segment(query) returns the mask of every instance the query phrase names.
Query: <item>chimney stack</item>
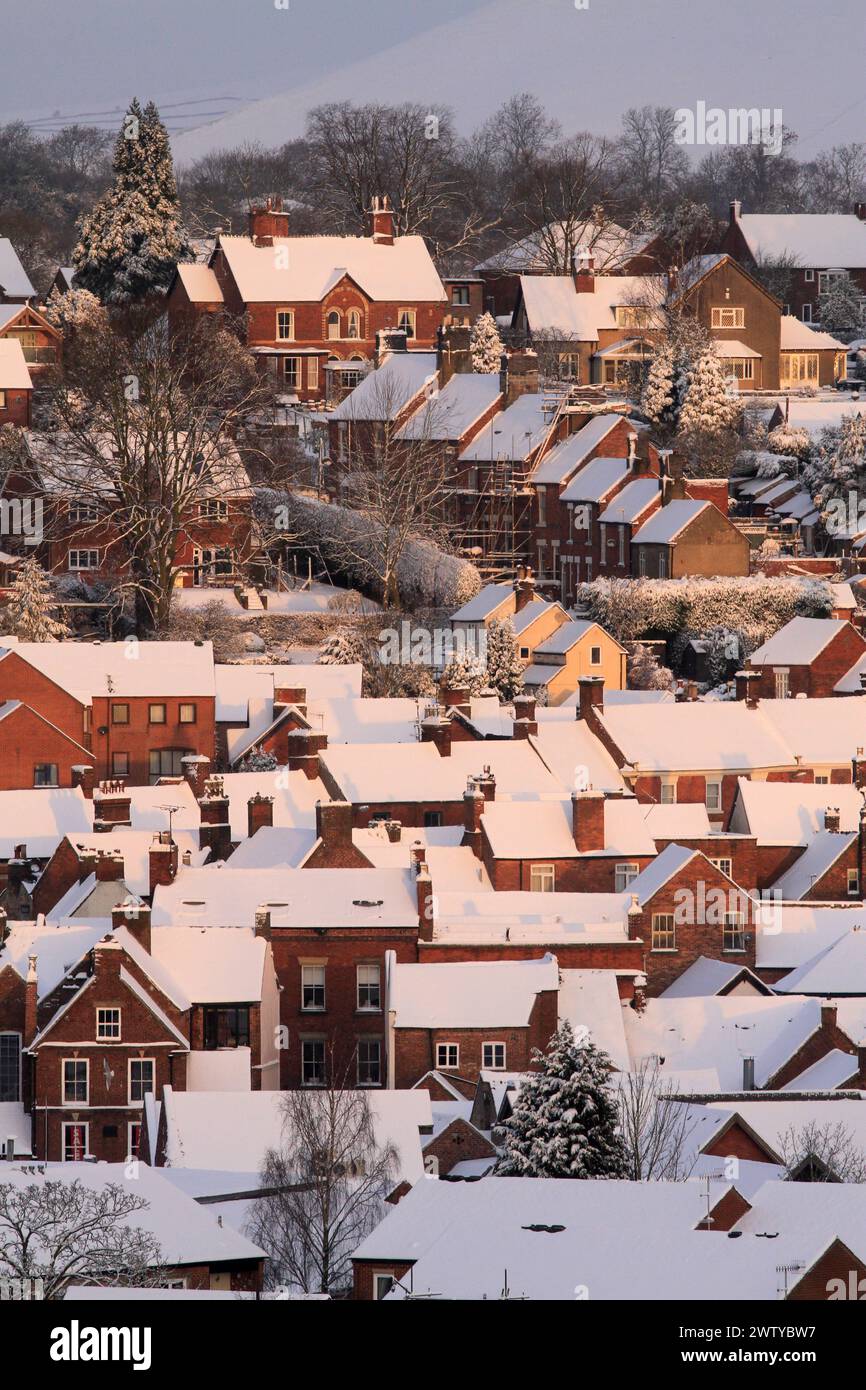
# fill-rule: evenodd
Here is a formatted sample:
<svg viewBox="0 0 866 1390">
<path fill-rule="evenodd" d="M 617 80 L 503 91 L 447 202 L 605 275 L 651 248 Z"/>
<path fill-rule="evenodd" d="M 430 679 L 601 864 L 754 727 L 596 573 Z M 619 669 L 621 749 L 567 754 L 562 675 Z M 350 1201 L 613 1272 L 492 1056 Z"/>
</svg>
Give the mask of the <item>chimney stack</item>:
<svg viewBox="0 0 866 1390">
<path fill-rule="evenodd" d="M 749 708 L 755 708 L 757 704 L 757 696 L 755 692 L 755 682 L 760 681 L 760 675 L 757 671 L 741 670 L 735 673 L 735 696 L 737 701 L 745 701 Z"/>
<path fill-rule="evenodd" d="M 755 1061 L 754 1057 L 748 1056 L 743 1058 L 743 1079 L 742 1088 L 744 1092 L 755 1090 Z"/>
<path fill-rule="evenodd" d="M 516 578 L 514 582 L 515 602 L 515 614 L 522 612 L 535 598 L 536 582 L 530 567 L 522 565 L 518 567 Z"/>
<path fill-rule="evenodd" d="M 73 765 L 71 771 L 73 788 L 80 787 L 85 797 L 92 798 L 94 787 L 94 768 L 89 765 Z"/>
<path fill-rule="evenodd" d="M 316 801 L 316 834 L 328 851 L 349 849 L 353 847 L 352 831 L 353 827 L 353 806 L 348 801 Z"/>
<path fill-rule="evenodd" d="M 38 1002 L 37 993 L 38 978 L 37 971 L 37 954 L 30 954 L 28 960 L 28 971 L 25 984 L 25 1010 L 23 1043 L 25 1047 L 29 1046 L 36 1035 L 38 1026 L 37 1019 L 37 1006 Z"/>
<path fill-rule="evenodd" d="M 525 692 L 513 697 L 514 712 L 513 737 L 525 739 L 538 734 L 538 725 L 536 717 L 536 701 L 534 696 Z"/>
<path fill-rule="evenodd" d="M 149 891 L 152 898 L 157 886 L 169 886 L 176 878 L 178 867 L 178 846 L 170 837 L 166 830 L 155 835 L 149 850 Z"/>
<path fill-rule="evenodd" d="M 605 797 L 603 792 L 590 790 L 583 792 L 572 792 L 572 822 L 574 843 L 579 853 L 592 853 L 602 851 L 605 847 Z"/>
<path fill-rule="evenodd" d="M 116 826 L 131 826 L 131 797 L 123 779 L 107 779 L 100 782 L 99 786 L 93 790 L 93 824 L 95 832 L 104 832 Z"/>
<path fill-rule="evenodd" d="M 183 776 L 196 798 L 200 796 L 210 772 L 210 760 L 206 755 L 198 754 L 192 754 L 182 757 L 181 762 Z"/>
<path fill-rule="evenodd" d="M 539 394 L 539 370 L 537 353 L 529 348 L 502 355 L 500 362 L 500 392 L 505 396 L 504 409 L 524 394 Z"/>
<path fill-rule="evenodd" d="M 741 216 L 742 205 L 740 200 L 732 200 L 729 205 L 729 221 L 732 226 L 738 222 Z"/>
<path fill-rule="evenodd" d="M 282 199 L 268 197 L 264 206 L 252 207 L 248 213 L 249 235 L 255 246 L 260 247 L 272 246 L 275 238 L 288 236 L 289 213 L 282 208 Z"/>
<path fill-rule="evenodd" d="M 260 828 L 273 826 L 273 808 L 274 798 L 257 793 L 248 799 L 248 835 L 250 839 Z"/>
<path fill-rule="evenodd" d="M 296 728 L 287 733 L 287 766 L 290 771 L 302 771 L 309 780 L 316 780 L 319 772 L 319 753 L 326 750 L 328 742 L 327 733 L 323 730 L 315 730 L 311 728 Z"/>
<path fill-rule="evenodd" d="M 147 953 L 151 954 L 151 909 L 149 905 L 130 896 L 112 909 L 112 927 L 114 931 L 123 926 Z"/>
<path fill-rule="evenodd" d="M 481 858 L 481 827 L 480 822 L 486 803 L 483 794 L 475 778 L 469 777 L 463 798 L 464 814 L 464 831 L 461 844 L 470 847 L 477 858 Z"/>
<path fill-rule="evenodd" d="M 370 212 L 371 232 L 374 243 L 382 245 L 393 245 L 395 237 L 395 220 L 388 196 L 373 196 Z"/>
<path fill-rule="evenodd" d="M 837 833 L 840 831 L 840 808 L 836 807 L 834 808 L 827 807 L 824 811 L 824 828 L 826 832 Z"/>
<path fill-rule="evenodd" d="M 580 676 L 578 682 L 579 693 L 578 718 L 585 719 L 590 718 L 590 712 L 601 716 L 604 711 L 604 678 L 595 676 Z"/>
<path fill-rule="evenodd" d="M 577 293 L 595 293 L 594 257 L 591 251 L 586 248 L 578 248 L 573 254 L 573 276 L 574 286 Z"/>
<path fill-rule="evenodd" d="M 419 920 L 419 936 L 421 940 L 429 941 L 433 938 L 434 916 L 434 902 L 431 877 L 429 873 L 427 863 L 423 861 L 417 865 L 416 884 L 417 903 Z"/>
<path fill-rule="evenodd" d="M 200 810 L 199 845 L 201 849 L 210 848 L 212 861 L 227 859 L 231 851 L 230 803 L 224 789 L 223 779 L 218 776 L 210 776 L 205 783 L 203 794 L 197 799 Z M 174 848 L 175 872 L 177 864 L 177 849 L 176 844 Z"/>
<path fill-rule="evenodd" d="M 860 221 L 866 221 L 866 203 L 862 202 L 856 202 L 853 208 L 854 214 Z"/>
<path fill-rule="evenodd" d="M 450 757 L 451 751 L 452 731 L 450 717 L 441 712 L 422 721 L 421 728 L 421 741 L 434 743 L 441 757 Z"/>
</svg>

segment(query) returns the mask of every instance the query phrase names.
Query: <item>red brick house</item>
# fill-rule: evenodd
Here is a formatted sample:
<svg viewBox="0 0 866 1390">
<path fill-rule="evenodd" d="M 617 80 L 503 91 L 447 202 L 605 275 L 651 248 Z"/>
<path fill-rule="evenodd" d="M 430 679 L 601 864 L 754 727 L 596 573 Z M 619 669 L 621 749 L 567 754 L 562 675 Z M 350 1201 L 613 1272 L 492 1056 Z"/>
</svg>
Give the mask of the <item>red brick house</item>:
<svg viewBox="0 0 866 1390">
<path fill-rule="evenodd" d="M 379 332 L 400 328 L 417 348 L 432 348 L 447 309 L 446 293 L 422 237 L 396 235 L 393 212 L 386 198 L 375 198 L 370 213 L 370 235 L 363 237 L 289 236 L 289 215 L 277 202 L 251 211 L 249 237 L 220 235 L 207 266 L 180 266 L 168 296 L 169 320 L 192 310 L 206 312 L 222 311 L 238 320 L 243 317 L 245 342 L 285 392 L 303 401 L 337 398 L 360 380 L 373 358 Z"/>
<path fill-rule="evenodd" d="M 13 339 L 0 338 L 0 426 L 9 424 L 28 429 L 31 419 L 32 381 L 20 342 Z"/>
<path fill-rule="evenodd" d="M 17 341 L 23 352 L 25 360 L 37 379 L 42 372 L 60 363 L 62 349 L 62 336 L 59 330 L 53 326 L 45 316 L 31 304 L 0 304 L 0 342 Z"/>
<path fill-rule="evenodd" d="M 757 675 L 752 688 L 759 697 L 767 699 L 792 698 L 802 694 L 814 698 L 831 696 L 838 693 L 837 686 L 851 670 L 859 665 L 866 651 L 866 639 L 848 620 L 795 617 L 752 653 L 746 661 L 746 668 Z"/>
</svg>

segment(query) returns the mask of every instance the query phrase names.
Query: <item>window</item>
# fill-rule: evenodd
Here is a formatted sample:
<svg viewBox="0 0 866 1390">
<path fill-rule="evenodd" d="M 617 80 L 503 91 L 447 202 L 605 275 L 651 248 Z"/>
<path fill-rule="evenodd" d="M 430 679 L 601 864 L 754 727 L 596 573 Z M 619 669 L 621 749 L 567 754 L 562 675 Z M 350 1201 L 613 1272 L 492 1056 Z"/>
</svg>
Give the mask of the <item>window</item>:
<svg viewBox="0 0 866 1390">
<path fill-rule="evenodd" d="M 395 1282 L 393 1275 L 389 1274 L 377 1274 L 374 1277 L 374 1287 L 375 1301 L 380 1301 L 384 1299 L 393 1287 Z"/>
<path fill-rule="evenodd" d="M 226 501 L 218 499 L 204 499 L 199 504 L 199 517 L 204 520 L 215 521 L 226 521 L 228 517 L 228 505 Z"/>
<path fill-rule="evenodd" d="M 438 1069 L 455 1070 L 459 1069 L 459 1045 L 455 1043 L 438 1043 L 436 1049 L 436 1065 Z"/>
<path fill-rule="evenodd" d="M 775 691 L 775 699 L 785 699 L 789 698 L 790 691 L 789 680 L 789 672 L 786 670 L 776 670 L 774 673 Z"/>
<path fill-rule="evenodd" d="M 0 1033 L 0 1102 L 18 1102 L 20 1098 L 20 1064 L 21 1042 L 19 1033 Z"/>
<path fill-rule="evenodd" d="M 848 271 L 843 270 L 819 271 L 818 280 L 818 293 L 822 296 L 826 294 L 832 287 L 836 281 L 849 279 Z"/>
<path fill-rule="evenodd" d="M 294 338 L 294 313 L 290 310 L 278 310 L 276 314 L 276 336 L 278 340 L 290 340 Z"/>
<path fill-rule="evenodd" d="M 249 1047 L 249 1006 L 207 1006 L 204 1011 L 204 1045 L 206 1050 L 245 1047 Z"/>
<path fill-rule="evenodd" d="M 113 703 L 111 706 L 111 723 L 117 725 L 129 725 L 129 707 L 128 703 Z"/>
<path fill-rule="evenodd" d="M 546 488 L 542 487 L 537 489 L 537 520 L 539 527 L 546 526 Z"/>
<path fill-rule="evenodd" d="M 143 1101 L 145 1094 L 154 1092 L 154 1059 L 135 1058 L 129 1060 L 129 1103 L 132 1104 Z"/>
<path fill-rule="evenodd" d="M 470 304 L 470 291 L 468 286 L 463 286 L 455 285 L 452 289 L 452 305 L 460 307 L 468 307 Z"/>
<path fill-rule="evenodd" d="M 326 324 L 327 328 L 327 338 L 331 340 L 339 339 L 341 335 L 340 322 L 340 314 L 336 311 L 331 311 L 327 316 Z"/>
<path fill-rule="evenodd" d="M 642 578 L 646 576 L 647 568 L 646 553 L 644 547 L 640 546 L 638 551 L 639 567 L 639 574 Z"/>
<path fill-rule="evenodd" d="M 742 914 L 736 913 L 727 913 L 724 918 L 723 925 L 723 951 L 739 952 L 745 950 L 745 941 L 743 929 L 744 920 Z"/>
<path fill-rule="evenodd" d="M 381 1042 L 377 1039 L 362 1039 L 358 1041 L 357 1056 L 357 1082 L 359 1086 L 377 1086 L 381 1084 Z"/>
<path fill-rule="evenodd" d="M 41 763 L 34 766 L 34 787 L 58 787 L 58 764 Z"/>
<path fill-rule="evenodd" d="M 167 748 L 150 750 L 149 755 L 149 779 L 152 784 L 167 776 L 175 777 L 183 775 L 182 759 L 192 754 L 196 750 Z"/>
<path fill-rule="evenodd" d="M 150 703 L 148 709 L 148 720 L 150 724 L 166 724 L 166 705 L 163 703 Z"/>
<path fill-rule="evenodd" d="M 376 964 L 364 964 L 358 966 L 356 971 L 357 991 L 357 1007 L 359 1011 L 380 1011 L 381 1005 L 380 965 Z"/>
<path fill-rule="evenodd" d="M 668 569 L 667 551 L 661 550 L 658 556 L 658 577 L 663 578 L 667 577 Z"/>
<path fill-rule="evenodd" d="M 616 864 L 615 869 L 615 890 L 618 894 L 624 892 L 640 873 L 640 867 L 638 863 L 634 862 L 624 862 Z"/>
<path fill-rule="evenodd" d="M 325 1044 L 323 1040 L 304 1040 L 302 1044 L 302 1085 L 307 1086 L 321 1086 L 325 1084 Z"/>
<path fill-rule="evenodd" d="M 618 563 L 620 567 L 624 567 L 625 563 L 625 553 L 626 531 L 625 526 L 617 527 L 618 531 Z"/>
<path fill-rule="evenodd" d="M 348 312 L 347 338 L 351 339 L 359 339 L 361 336 L 361 316 L 358 310 L 353 309 Z"/>
<path fill-rule="evenodd" d="M 138 1158 L 140 1153 L 142 1126 L 140 1122 L 130 1122 L 128 1125 L 127 1158 Z"/>
<path fill-rule="evenodd" d="M 676 949 L 674 914 L 654 914 L 652 921 L 652 951 L 671 951 Z"/>
<path fill-rule="evenodd" d="M 98 1041 L 117 1040 L 121 1039 L 121 1009 L 113 1007 L 99 1007 L 96 1011 L 96 1037 Z"/>
<path fill-rule="evenodd" d="M 6 390 L 0 390 L 0 410 L 5 410 L 7 403 Z"/>
<path fill-rule="evenodd" d="M 288 388 L 297 389 L 301 384 L 303 359 L 293 356 L 289 356 L 284 359 L 283 368 L 284 383 Z"/>
<path fill-rule="evenodd" d="M 68 563 L 67 567 L 69 571 L 82 571 L 99 569 L 99 551 L 95 549 L 76 549 L 68 551 Z"/>
<path fill-rule="evenodd" d="M 847 892 L 849 896 L 859 896 L 859 873 L 857 868 L 849 868 L 847 871 Z"/>
<path fill-rule="evenodd" d="M 63 1074 L 63 1104 L 88 1103 L 88 1060 L 68 1059 L 62 1062 Z"/>
<path fill-rule="evenodd" d="M 181 703 L 179 706 L 179 724 L 196 724 L 197 709 L 195 703 Z"/>
<path fill-rule="evenodd" d="M 89 1124 L 64 1123 L 62 1127 L 62 1149 L 64 1162 L 83 1161 L 87 1155 L 88 1149 Z"/>
<path fill-rule="evenodd" d="M 676 801 L 676 784 L 672 781 L 662 781 L 660 788 L 660 804 L 674 804 Z"/>
<path fill-rule="evenodd" d="M 815 784 L 820 785 L 830 785 L 830 778 L 829 773 L 822 773 L 820 774 L 816 773 L 814 780 Z"/>
<path fill-rule="evenodd" d="M 530 867 L 530 891 L 539 892 L 554 892 L 555 867 L 551 864 L 535 864 Z"/>
<path fill-rule="evenodd" d="M 801 312 L 801 317 L 803 322 L 810 323 L 812 322 L 812 304 L 808 302 L 803 304 Z"/>
<path fill-rule="evenodd" d="M 780 356 L 780 373 L 782 386 L 795 386 L 801 384 L 810 384 L 817 385 L 819 376 L 818 363 L 818 355 L 814 353 L 804 353 L 782 352 Z"/>
<path fill-rule="evenodd" d="M 805 282 L 810 283 L 814 282 L 814 269 L 804 269 L 804 278 Z"/>
<path fill-rule="evenodd" d="M 719 306 L 711 308 L 711 327 L 715 329 L 722 329 L 743 328 L 745 324 L 745 317 L 744 308 L 740 307 Z"/>
<path fill-rule="evenodd" d="M 558 361 L 558 375 L 560 380 L 580 383 L 580 358 L 578 354 L 570 353 L 559 354 Z"/>
<path fill-rule="evenodd" d="M 717 869 L 728 877 L 732 877 L 732 860 L 728 857 L 722 857 L 724 858 L 712 859 L 710 861 Z"/>
<path fill-rule="evenodd" d="M 590 661 L 591 665 L 596 666 L 601 664 L 601 646 L 593 646 L 591 648 Z"/>
<path fill-rule="evenodd" d="M 506 1063 L 506 1048 L 503 1042 L 484 1042 L 482 1046 L 482 1065 L 484 1069 L 497 1070 L 504 1070 Z"/>
<path fill-rule="evenodd" d="M 323 1011 L 325 1007 L 325 966 L 302 966 L 302 1009 L 306 1011 Z"/>
<path fill-rule="evenodd" d="M 729 366 L 733 375 L 737 380 L 752 381 L 754 376 L 754 360 L 750 358 L 731 358 L 729 361 Z"/>
<path fill-rule="evenodd" d="M 424 828 L 436 828 L 442 826 L 442 813 L 438 811 L 426 811 L 424 814 Z"/>
<path fill-rule="evenodd" d="M 308 390 L 314 390 L 318 389 L 318 371 L 319 367 L 318 358 L 314 356 L 308 359 L 307 368 L 307 384 Z"/>
<path fill-rule="evenodd" d="M 406 333 L 407 338 L 414 338 L 416 335 L 416 310 L 408 308 L 403 308 L 399 310 L 398 321 L 398 327 Z"/>
<path fill-rule="evenodd" d="M 68 503 L 67 514 L 70 522 L 79 524 L 97 522 L 99 515 L 98 508 L 95 504 L 81 500 L 75 500 Z"/>
<path fill-rule="evenodd" d="M 707 780 L 705 786 L 705 805 L 707 810 L 717 812 L 722 810 L 722 783 L 718 780 Z"/>
<path fill-rule="evenodd" d="M 655 320 L 653 309 L 642 306 L 619 305 L 615 310 L 617 327 L 636 328 L 651 328 Z"/>
</svg>

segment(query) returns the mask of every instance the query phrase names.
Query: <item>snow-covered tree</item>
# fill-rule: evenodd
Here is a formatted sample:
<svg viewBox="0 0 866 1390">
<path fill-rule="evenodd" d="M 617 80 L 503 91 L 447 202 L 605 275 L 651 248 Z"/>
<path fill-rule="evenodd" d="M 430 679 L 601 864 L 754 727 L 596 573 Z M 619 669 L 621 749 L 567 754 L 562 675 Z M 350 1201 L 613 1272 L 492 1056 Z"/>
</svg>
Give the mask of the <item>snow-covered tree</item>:
<svg viewBox="0 0 866 1390">
<path fill-rule="evenodd" d="M 834 276 L 827 291 L 819 297 L 819 318 L 822 330 L 832 334 L 841 334 L 846 337 L 861 334 L 864 330 L 864 316 L 861 301 L 861 292 L 856 284 L 847 276 Z"/>
<path fill-rule="evenodd" d="M 33 556 L 28 556 L 17 569 L 11 586 L 10 597 L 2 617 L 3 626 L 9 634 L 17 636 L 21 641 L 36 642 L 58 641 L 69 633 L 65 623 L 56 617 L 56 601 L 53 595 L 49 578 Z"/>
<path fill-rule="evenodd" d="M 524 1077 L 511 1115 L 504 1123 L 504 1147 L 495 1169 L 497 1175 L 557 1178 L 618 1178 L 626 1176 L 626 1152 L 619 1129 L 617 1097 L 611 1086 L 612 1063 L 608 1055 L 590 1041 L 577 1041 L 570 1023 L 563 1021 L 544 1054 L 535 1048 L 532 1059 L 540 1068 Z"/>
<path fill-rule="evenodd" d="M 627 677 L 628 687 L 635 690 L 669 690 L 673 687 L 674 679 L 671 670 L 661 664 L 653 649 L 639 642 L 627 657 Z"/>
<path fill-rule="evenodd" d="M 654 356 L 648 372 L 641 402 L 642 411 L 660 428 L 675 429 L 678 419 L 679 405 L 676 381 L 676 371 L 673 352 L 669 344 L 663 344 Z"/>
<path fill-rule="evenodd" d="M 523 689 L 524 664 L 519 655 L 511 618 L 491 620 L 487 628 L 486 665 L 488 685 L 499 693 L 501 699 L 509 701 Z"/>
<path fill-rule="evenodd" d="M 697 360 L 686 376 L 686 388 L 678 426 L 683 435 L 717 435 L 734 427 L 739 419 L 741 409 L 736 392 L 731 390 L 721 359 L 713 349 L 709 348 Z"/>
<path fill-rule="evenodd" d="M 128 108 L 116 142 L 113 161 L 114 182 L 79 223 L 79 240 L 72 255 L 79 287 L 90 291 L 107 305 L 127 305 L 167 290 L 178 261 L 192 258 L 182 221 L 168 134 L 152 101 L 143 110 L 136 98 Z"/>
<path fill-rule="evenodd" d="M 104 332 L 106 321 L 106 311 L 98 298 L 88 290 L 76 287 L 64 293 L 59 292 L 56 288 L 52 289 L 44 309 L 45 317 L 66 337 L 79 332 Z"/>
<path fill-rule="evenodd" d="M 866 417 L 859 414 L 844 416 L 840 425 L 823 431 L 817 448 L 803 470 L 803 481 L 821 510 L 823 524 L 830 535 L 848 535 L 866 529 Z"/>
<path fill-rule="evenodd" d="M 770 431 L 767 440 L 769 448 L 776 454 L 792 456 L 801 459 L 807 458 L 811 452 L 812 444 L 812 438 L 807 430 L 784 422 Z"/>
<path fill-rule="evenodd" d="M 247 772 L 255 772 L 274 771 L 280 766 L 275 755 L 256 747 L 242 760 L 241 770 Z"/>
<path fill-rule="evenodd" d="M 449 661 L 442 672 L 441 685 L 445 688 L 468 688 L 470 695 L 477 696 L 487 686 L 489 678 L 486 666 L 478 657 L 470 653 L 456 653 Z"/>
<path fill-rule="evenodd" d="M 349 665 L 364 661 L 367 656 L 367 643 L 360 633 L 349 627 L 339 627 L 326 638 L 321 650 L 318 663 L 328 665 Z"/>
<path fill-rule="evenodd" d="M 472 370 L 476 373 L 492 374 L 499 371 L 503 347 L 495 320 L 489 312 L 484 312 L 475 322 L 471 330 L 470 343 Z"/>
</svg>

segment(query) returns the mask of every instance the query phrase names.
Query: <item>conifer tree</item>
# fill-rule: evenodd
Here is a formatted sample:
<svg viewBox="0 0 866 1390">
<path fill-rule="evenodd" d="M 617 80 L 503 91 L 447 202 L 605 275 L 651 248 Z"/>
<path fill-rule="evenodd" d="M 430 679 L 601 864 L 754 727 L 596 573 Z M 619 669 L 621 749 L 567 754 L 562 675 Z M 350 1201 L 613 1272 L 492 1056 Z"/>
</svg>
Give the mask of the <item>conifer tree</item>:
<svg viewBox="0 0 866 1390">
<path fill-rule="evenodd" d="M 152 101 L 143 109 L 135 98 L 128 109 L 116 142 L 113 160 L 114 181 L 89 213 L 79 220 L 79 241 L 73 253 L 77 287 L 94 293 L 104 304 L 127 305 L 167 290 L 178 261 L 192 258 L 182 222 L 168 135 Z"/>
<path fill-rule="evenodd" d="M 329 635 L 322 646 L 319 658 L 319 664 L 347 665 L 364 662 L 366 654 L 365 643 L 360 634 L 350 628 L 340 627 Z"/>
<path fill-rule="evenodd" d="M 511 1116 L 504 1122 L 505 1144 L 495 1169 L 496 1175 L 556 1178 L 620 1178 L 626 1176 L 626 1154 L 618 1123 L 618 1104 L 609 1080 L 614 1066 L 607 1054 L 590 1041 L 576 1041 L 572 1026 L 565 1020 L 551 1040 L 545 1054 L 534 1048 L 533 1058 L 540 1068 L 524 1077 Z"/>
<path fill-rule="evenodd" d="M 489 312 L 485 312 L 477 319 L 472 328 L 470 338 L 472 369 L 474 373 L 490 374 L 499 371 L 501 357 L 504 349 L 495 320 Z"/>
<path fill-rule="evenodd" d="M 679 419 L 680 432 L 685 435 L 717 435 L 736 426 L 741 410 L 736 393 L 731 391 L 721 360 L 714 349 L 710 348 L 701 355 L 685 375 L 686 387 Z"/>
<path fill-rule="evenodd" d="M 442 673 L 441 684 L 444 688 L 457 689 L 467 687 L 471 696 L 477 696 L 487 687 L 488 681 L 487 669 L 481 660 L 472 653 L 455 653 L 447 663 Z"/>
<path fill-rule="evenodd" d="M 523 689 L 524 664 L 519 655 L 511 619 L 492 619 L 487 628 L 486 660 L 487 664 L 487 680 L 490 687 L 497 691 L 501 699 L 509 701 Z"/>
<path fill-rule="evenodd" d="M 6 632 L 26 642 L 44 642 L 57 641 L 69 634 L 65 624 L 54 616 L 56 606 L 47 574 L 32 556 L 28 556 L 18 568 L 11 586 L 11 594 L 2 619 L 3 626 Z"/>
</svg>

